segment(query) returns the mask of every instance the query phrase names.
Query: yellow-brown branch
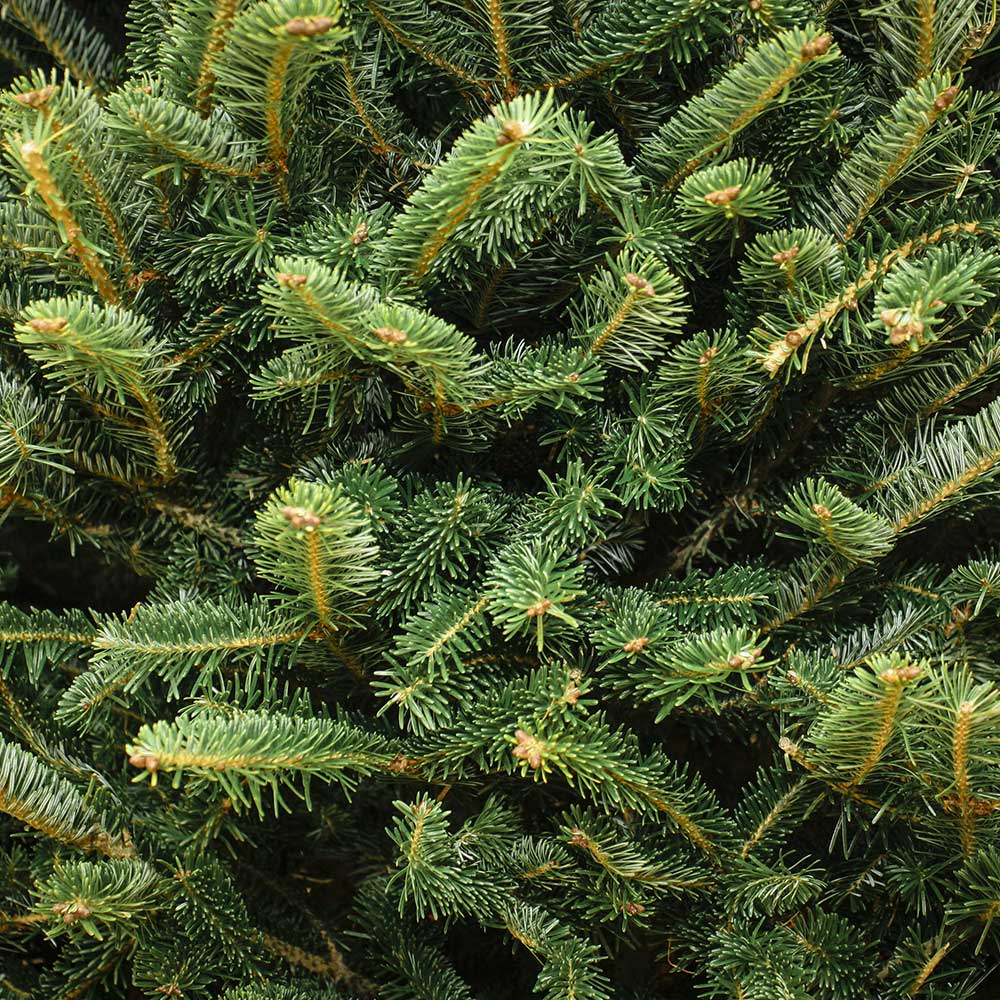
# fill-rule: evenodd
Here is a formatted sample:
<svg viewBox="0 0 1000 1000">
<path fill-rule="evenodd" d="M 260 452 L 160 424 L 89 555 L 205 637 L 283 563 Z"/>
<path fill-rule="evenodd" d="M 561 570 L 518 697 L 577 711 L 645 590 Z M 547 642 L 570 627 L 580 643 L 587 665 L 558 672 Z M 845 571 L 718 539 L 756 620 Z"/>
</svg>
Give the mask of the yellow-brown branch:
<svg viewBox="0 0 1000 1000">
<path fill-rule="evenodd" d="M 225 46 L 227 37 L 235 18 L 239 0 L 216 0 L 215 7 L 205 49 L 202 56 L 195 84 L 196 106 L 202 117 L 208 117 L 211 108 L 216 78 L 213 69 L 213 63 Z"/>
<path fill-rule="evenodd" d="M 66 48 L 53 37 L 45 23 L 30 17 L 18 0 L 6 0 L 5 6 L 14 16 L 41 44 L 51 55 L 75 77 L 92 89 L 96 89 L 96 81 L 92 74 L 86 71 L 82 64 L 72 58 Z"/>
<path fill-rule="evenodd" d="M 306 539 L 306 554 L 307 570 L 312 597 L 319 621 L 325 627 L 330 627 L 331 607 L 324 577 L 324 561 L 322 547 L 322 540 L 319 532 L 314 531 L 307 534 Z"/>
<path fill-rule="evenodd" d="M 488 9 L 491 33 L 496 54 L 499 75 L 504 85 L 505 96 L 508 100 L 519 92 L 519 87 L 513 79 L 507 31 L 503 16 L 502 0 L 489 0 Z"/>
<path fill-rule="evenodd" d="M 471 211 L 483 192 L 499 175 L 504 165 L 521 143 L 522 139 L 512 138 L 469 186 L 464 197 L 448 214 L 445 220 L 425 244 L 417 261 L 412 270 L 413 277 L 419 280 L 426 275 L 431 265 L 451 235 Z"/>
<path fill-rule="evenodd" d="M 975 851 L 975 829 L 976 817 L 972 801 L 968 771 L 968 746 L 974 710 L 974 706 L 969 702 L 963 702 L 959 707 L 955 724 L 952 745 L 952 754 L 956 807 L 958 815 L 960 843 L 963 856 L 969 858 Z"/>
<path fill-rule="evenodd" d="M 881 258 L 870 260 L 859 278 L 846 286 L 842 293 L 829 301 L 795 328 L 770 344 L 766 351 L 766 356 L 759 362 L 773 376 L 799 348 L 818 332 L 825 328 L 850 304 L 856 302 L 859 294 L 865 291 L 888 272 L 894 265 L 927 247 L 936 245 L 942 240 L 955 235 L 979 235 L 987 231 L 986 226 L 977 221 L 950 224 L 910 239 Z"/>
<path fill-rule="evenodd" d="M 870 749 L 858 766 L 853 776 L 845 783 L 845 787 L 852 788 L 862 784 L 881 758 L 893 734 L 905 686 L 901 681 L 891 682 L 878 707 L 881 718 Z"/>
<path fill-rule="evenodd" d="M 281 104 L 284 93 L 288 68 L 296 45 L 296 41 L 288 41 L 279 47 L 269 67 L 266 79 L 264 109 L 269 161 L 274 171 L 280 198 L 286 205 L 290 199 L 287 184 L 287 152 L 286 139 L 281 120 Z"/>
<path fill-rule="evenodd" d="M 600 353 L 621 326 L 629 317 L 642 293 L 640 289 L 633 287 L 627 295 L 621 305 L 592 344 L 590 350 L 592 354 L 596 355 Z"/>
<path fill-rule="evenodd" d="M 43 202 L 49 215 L 62 229 L 77 258 L 89 275 L 102 298 L 111 304 L 119 304 L 120 296 L 99 258 L 83 238 L 81 230 L 51 174 L 40 146 L 32 140 L 21 144 L 21 154 L 26 168 L 35 183 L 36 190 Z"/>
<path fill-rule="evenodd" d="M 947 942 L 939 947 L 922 968 L 908 991 L 908 996 L 917 996 L 933 972 L 950 951 L 951 947 L 951 943 Z"/>
<path fill-rule="evenodd" d="M 942 503 L 974 482 L 983 475 L 991 471 L 1000 460 L 1000 449 L 989 453 L 959 476 L 947 483 L 934 494 L 896 520 L 892 526 L 895 533 L 900 533 L 925 516 Z"/>
<path fill-rule="evenodd" d="M 939 108 L 937 99 L 925 112 L 920 124 L 887 167 L 874 191 L 867 196 L 852 221 L 845 230 L 842 239 L 845 243 L 852 238 L 857 229 L 877 202 L 903 169 L 927 133 L 948 106 Z"/>
<path fill-rule="evenodd" d="M 461 67 L 447 60 L 407 37 L 403 31 L 389 19 L 374 0 L 368 0 L 367 5 L 372 15 L 382 28 L 401 45 L 427 62 L 463 82 L 476 86 L 485 97 L 488 93 L 487 81 L 480 80 Z"/>
<path fill-rule="evenodd" d="M 933 68 L 933 63 L 935 32 L 934 28 L 936 0 L 918 0 L 917 25 L 917 42 L 916 51 L 917 69 L 916 80 L 921 79 L 929 75 Z"/>
<path fill-rule="evenodd" d="M 755 101 L 724 128 L 718 131 L 698 154 L 687 161 L 665 182 L 664 189 L 673 190 L 688 176 L 729 143 L 732 138 L 763 112 L 784 90 L 812 57 L 800 56 L 787 66 L 760 92 Z"/>
<path fill-rule="evenodd" d="M 238 167 L 226 162 L 199 157 L 171 140 L 169 136 L 146 120 L 138 109 L 133 108 L 128 111 L 129 118 L 146 136 L 157 151 L 161 150 L 200 169 L 234 177 L 258 177 L 262 169 L 258 166 L 250 168 Z"/>
</svg>

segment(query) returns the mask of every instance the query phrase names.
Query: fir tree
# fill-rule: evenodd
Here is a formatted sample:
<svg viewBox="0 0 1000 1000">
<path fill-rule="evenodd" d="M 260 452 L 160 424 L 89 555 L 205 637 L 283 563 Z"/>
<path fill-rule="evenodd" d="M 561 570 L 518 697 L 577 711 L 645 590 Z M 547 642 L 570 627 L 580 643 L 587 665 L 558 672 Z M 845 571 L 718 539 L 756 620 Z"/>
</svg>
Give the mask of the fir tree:
<svg viewBox="0 0 1000 1000">
<path fill-rule="evenodd" d="M 727 1000 L 966 1000 L 995 996 L 1000 955 L 1000 398 L 1000 188 L 993 0 L 462 0 L 130 0 L 120 38 L 113 8 L 58 0 L 4 0 L 0 244 L 0 884 L 0 993 L 35 1000 L 149 996 L 241 1000 L 434 1000 L 723 998 Z"/>
</svg>

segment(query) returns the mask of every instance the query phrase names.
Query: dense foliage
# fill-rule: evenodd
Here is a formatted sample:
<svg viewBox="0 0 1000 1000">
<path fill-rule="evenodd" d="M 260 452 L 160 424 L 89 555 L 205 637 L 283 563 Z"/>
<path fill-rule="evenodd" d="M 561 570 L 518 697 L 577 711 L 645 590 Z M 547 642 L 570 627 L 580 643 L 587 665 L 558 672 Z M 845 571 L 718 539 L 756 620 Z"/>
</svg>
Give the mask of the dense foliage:
<svg viewBox="0 0 1000 1000">
<path fill-rule="evenodd" d="M 1000 921 L 1000 529 L 994 499 L 1000 474 L 1000 256 L 993 0 L 131 0 L 119 40 L 112 5 L 4 0 L 0 257 L 0 997 L 443 1000 L 725 998 L 729 1000 L 958 1000 L 995 995 Z"/>
</svg>

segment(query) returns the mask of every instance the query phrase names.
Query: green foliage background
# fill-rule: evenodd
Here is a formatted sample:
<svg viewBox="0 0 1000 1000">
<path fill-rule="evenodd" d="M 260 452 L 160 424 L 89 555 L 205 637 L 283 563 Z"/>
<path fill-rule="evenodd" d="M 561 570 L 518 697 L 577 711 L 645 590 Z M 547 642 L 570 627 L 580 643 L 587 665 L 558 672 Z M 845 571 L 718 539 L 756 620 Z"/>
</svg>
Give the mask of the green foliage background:
<svg viewBox="0 0 1000 1000">
<path fill-rule="evenodd" d="M 989 0 L 376 0 L 2 0 L 0 235 L 0 997 L 433 1000 L 726 998 L 730 1000 L 958 1000 L 995 996 L 1000 904 L 1000 530 L 995 501 L 1000 456 L 996 6 Z"/>
</svg>

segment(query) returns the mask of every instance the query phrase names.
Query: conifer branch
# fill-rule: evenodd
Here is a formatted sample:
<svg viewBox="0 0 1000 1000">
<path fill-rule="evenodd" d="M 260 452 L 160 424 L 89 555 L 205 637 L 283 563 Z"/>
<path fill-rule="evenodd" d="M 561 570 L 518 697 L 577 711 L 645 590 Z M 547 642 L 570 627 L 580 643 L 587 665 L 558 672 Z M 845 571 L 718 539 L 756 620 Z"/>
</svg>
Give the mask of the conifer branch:
<svg viewBox="0 0 1000 1000">
<path fill-rule="evenodd" d="M 354 74 L 349 61 L 345 59 L 340 61 L 350 101 L 363 125 L 374 141 L 372 148 L 373 152 L 382 157 L 386 157 L 391 153 L 399 153 L 399 148 L 388 142 L 377 127 L 359 95 Z M 404 193 L 408 194 L 405 188 Z"/>
<path fill-rule="evenodd" d="M 59 121 L 50 106 L 52 100 L 47 93 L 52 87 L 20 95 L 20 102 L 36 110 L 48 127 L 51 142 L 65 151 L 84 188 L 90 195 L 111 236 L 122 262 L 122 269 L 126 278 L 134 271 L 134 265 L 122 222 L 104 186 L 82 152 L 73 145 L 69 138 L 70 126 Z"/>
<path fill-rule="evenodd" d="M 164 153 L 178 161 L 208 172 L 230 177 L 257 178 L 264 169 L 248 157 L 227 155 L 229 150 L 219 149 L 227 144 L 218 142 L 217 132 L 212 127 L 196 128 L 190 118 L 193 113 L 184 108 L 140 91 L 135 91 L 127 95 L 115 94 L 108 104 L 140 133 L 158 158 Z"/>
<path fill-rule="evenodd" d="M 803 345 L 809 345 L 816 334 L 826 330 L 844 310 L 855 308 L 860 296 L 891 271 L 894 265 L 926 249 L 952 237 L 961 235 L 976 236 L 990 231 L 990 224 L 976 220 L 949 224 L 911 238 L 878 258 L 869 259 L 858 279 L 847 284 L 842 293 L 827 301 L 804 320 L 777 339 L 767 339 L 755 354 L 755 359 L 773 377 L 799 349 Z M 767 331 L 759 330 L 761 340 L 766 337 Z"/>
<path fill-rule="evenodd" d="M 82 296 L 32 303 L 25 312 L 25 317 L 17 326 L 18 339 L 33 358 L 46 365 L 49 376 L 65 381 L 87 398 L 90 384 L 102 391 L 110 384 L 119 403 L 130 400 L 137 421 L 119 407 L 101 407 L 101 412 L 128 427 L 139 427 L 148 440 L 160 482 L 167 483 L 179 473 L 170 430 L 157 395 L 158 383 L 162 381 L 155 344 L 148 344 L 149 327 L 139 318 L 124 310 L 111 306 L 101 309 Z"/>
<path fill-rule="evenodd" d="M 682 52 L 697 38 L 703 22 L 721 10 L 712 0 L 670 0 L 666 4 L 626 3 L 604 12 L 562 51 L 557 53 L 557 64 L 561 69 L 550 75 L 541 86 L 548 88 L 563 88 L 612 73 L 647 54 L 670 48 Z"/>
<path fill-rule="evenodd" d="M 946 74 L 938 74 L 920 81 L 898 101 L 893 110 L 859 146 L 846 161 L 832 182 L 828 206 L 842 242 L 849 241 L 890 186 L 894 184 L 921 148 L 938 119 L 945 115 L 956 101 L 959 91 Z"/>
<path fill-rule="evenodd" d="M 405 32 L 391 20 L 376 0 L 366 0 L 367 7 L 381 28 L 401 46 L 415 54 L 429 64 L 434 66 L 464 84 L 471 84 L 480 90 L 484 98 L 488 93 L 488 81 L 478 79 L 471 73 L 427 48 L 418 41 L 407 36 Z"/>
<path fill-rule="evenodd" d="M 689 972 L 705 995 L 751 1000 L 968 995 L 1000 925 L 997 635 L 1000 553 L 993 503 L 1000 479 L 1000 264 L 996 159 L 1000 118 L 987 52 L 995 0 L 881 0 L 841 13 L 827 0 L 447 0 L 129 0 L 124 56 L 72 12 L 79 0 L 12 0 L 0 40 L 27 69 L 2 98 L 8 179 L 0 190 L 0 538 L 0 708 L 0 806 L 6 813 L 0 930 L 58 941 L 2 980 L 15 995 L 219 995 L 220 1000 L 317 1000 L 338 989 L 398 1000 L 467 1000 L 495 989 L 495 971 L 535 963 L 540 1000 L 595 1000 L 669 992 Z M 668 979 L 657 979 L 645 953 L 650 939 L 667 940 Z M 106 93 L 60 79 L 51 58 L 64 59 Z M 451 968 L 457 949 L 474 940 L 478 960 Z"/>
<path fill-rule="evenodd" d="M 289 200 L 289 193 L 286 176 L 288 169 L 288 152 L 285 134 L 280 113 L 285 92 L 288 69 L 297 43 L 290 39 L 281 44 L 271 57 L 266 76 L 263 107 L 267 140 L 269 165 L 274 172 L 280 196 L 286 204 Z"/>
<path fill-rule="evenodd" d="M 120 296 L 103 264 L 83 233 L 53 176 L 46 161 L 43 148 L 33 141 L 29 140 L 20 144 L 19 151 L 21 161 L 32 180 L 50 218 L 55 222 L 93 282 L 95 288 L 105 301 L 112 305 L 120 303 Z"/>
<path fill-rule="evenodd" d="M 736 136 L 770 107 L 798 77 L 815 66 L 827 63 L 839 55 L 830 35 L 825 32 L 789 30 L 760 45 L 749 53 L 741 64 L 727 74 L 720 82 L 677 112 L 647 146 L 643 154 L 645 168 L 654 170 L 666 190 L 674 190 L 686 178 L 731 144 Z"/>
<path fill-rule="evenodd" d="M 786 814 L 796 803 L 807 786 L 807 781 L 803 778 L 798 779 L 777 799 L 743 843 L 740 849 L 740 856 L 745 859 L 755 850 L 768 833 L 784 820 Z"/>
<path fill-rule="evenodd" d="M 131 842 L 107 831 L 98 816 L 69 782 L 48 769 L 36 758 L 16 745 L 0 742 L 0 809 L 26 825 L 65 845 L 87 851 L 96 851 L 112 858 L 133 857 L 135 850 Z"/>
<path fill-rule="evenodd" d="M 503 6 L 503 0 L 488 0 L 488 10 L 491 33 L 496 54 L 498 74 L 503 85 L 505 99 L 509 99 L 517 95 L 519 88 L 513 77 L 507 30 L 504 17 Z"/>
<path fill-rule="evenodd" d="M 334 982 L 356 987 L 362 984 L 358 976 L 347 967 L 341 954 L 332 941 L 326 939 L 330 954 L 326 957 L 309 952 L 299 946 L 267 933 L 263 933 L 261 937 L 262 944 L 269 952 L 296 967 Z M 363 991 L 370 994 L 371 988 Z"/>
<path fill-rule="evenodd" d="M 515 134 L 511 137 L 509 142 L 497 153 L 469 183 L 463 196 L 449 212 L 436 231 L 432 233 L 421 249 L 412 269 L 412 274 L 415 279 L 419 280 L 425 277 L 434 260 L 450 236 L 472 210 L 484 191 L 500 174 L 504 166 L 515 154 L 524 137 L 520 130 L 514 130 Z"/>
<path fill-rule="evenodd" d="M 970 788 L 968 768 L 969 741 L 972 718 L 975 708 L 972 702 L 964 701 L 959 705 L 954 724 L 952 742 L 952 765 L 954 776 L 954 791 L 948 801 L 950 806 L 958 815 L 960 845 L 963 857 L 968 858 L 973 854 L 976 846 L 976 816 Z"/>
<path fill-rule="evenodd" d="M 206 119 L 212 108 L 216 78 L 213 66 L 216 59 L 225 47 L 240 4 L 240 0 L 213 0 L 211 23 L 195 80 L 194 93 L 196 110 Z"/>
<path fill-rule="evenodd" d="M 943 944 L 928 958 L 907 990 L 907 996 L 918 996 L 927 982 L 938 966 L 947 956 L 953 946 L 953 942 L 948 941 Z"/>
<path fill-rule="evenodd" d="M 288 806 L 281 791 L 291 791 L 309 805 L 311 778 L 338 783 L 348 792 L 357 785 L 358 776 L 394 772 L 396 756 L 383 740 L 342 723 L 282 716 L 273 712 L 263 713 L 246 712 L 232 717 L 205 715 L 142 727 L 134 742 L 125 748 L 131 763 L 141 771 L 134 781 L 149 778 L 155 787 L 158 774 L 173 774 L 176 787 L 185 774 L 218 783 L 236 807 L 251 808 L 263 814 L 263 793 L 270 792 L 276 812 Z"/>
<path fill-rule="evenodd" d="M 84 57 L 84 51 L 77 53 L 75 43 L 88 43 L 93 47 L 96 39 L 86 29 L 82 18 L 64 15 L 59 21 L 47 19 L 41 5 L 31 0 L 7 0 L 5 7 L 22 26 L 50 53 L 59 65 L 63 66 L 86 86 L 94 90 L 99 90 L 99 82 L 94 69 Z M 96 54 L 101 61 L 111 59 L 105 42 L 98 36 Z"/>
</svg>

